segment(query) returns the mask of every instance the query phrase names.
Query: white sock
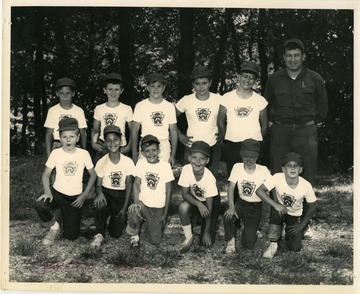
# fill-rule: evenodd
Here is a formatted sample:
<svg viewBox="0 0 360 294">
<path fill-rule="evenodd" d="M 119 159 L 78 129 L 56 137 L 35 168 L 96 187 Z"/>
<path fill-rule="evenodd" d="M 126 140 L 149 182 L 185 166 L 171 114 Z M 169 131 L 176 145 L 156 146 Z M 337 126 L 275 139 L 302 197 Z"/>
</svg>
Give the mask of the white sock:
<svg viewBox="0 0 360 294">
<path fill-rule="evenodd" d="M 134 235 L 136 236 L 131 236 L 131 240 L 138 241 L 139 241 L 139 235 Z"/>
<path fill-rule="evenodd" d="M 192 230 L 191 223 L 190 225 L 184 226 L 182 226 L 184 233 L 185 237 L 187 241 L 191 239 L 192 235 Z"/>
<path fill-rule="evenodd" d="M 57 230 L 61 227 L 59 227 L 59 224 L 56 220 L 55 223 L 49 228 L 52 230 Z"/>
</svg>

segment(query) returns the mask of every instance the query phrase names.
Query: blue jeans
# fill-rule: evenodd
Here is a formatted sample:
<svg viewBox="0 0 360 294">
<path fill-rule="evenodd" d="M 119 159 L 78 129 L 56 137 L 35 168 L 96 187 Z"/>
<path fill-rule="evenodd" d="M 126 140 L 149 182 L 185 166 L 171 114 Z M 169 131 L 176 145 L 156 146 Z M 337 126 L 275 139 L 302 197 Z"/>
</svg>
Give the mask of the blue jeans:
<svg viewBox="0 0 360 294">
<path fill-rule="evenodd" d="M 257 240 L 257 230 L 259 226 L 261 220 L 262 212 L 262 202 L 248 202 L 244 200 L 240 198 L 235 202 L 235 210 L 239 218 L 244 220 L 244 227 L 242 232 L 241 243 L 243 247 L 249 249 L 253 248 Z M 233 218 L 229 221 L 224 218 L 225 240 L 228 241 L 234 237 L 236 228 L 235 224 L 236 218 L 234 215 Z"/>
<path fill-rule="evenodd" d="M 124 206 L 125 202 L 125 190 L 116 190 L 108 189 L 102 186 L 102 190 L 105 196 L 107 204 L 106 206 L 99 208 L 95 208 L 94 214 L 95 218 L 95 234 L 101 233 L 105 237 L 106 226 L 106 222 L 109 215 L 110 219 L 107 229 L 110 235 L 115 238 L 119 238 L 122 234 L 124 226 L 125 221 L 121 221 L 121 216 L 117 216 L 118 214 Z"/>
<path fill-rule="evenodd" d="M 270 166 L 272 174 L 282 171 L 282 167 L 281 162 L 284 155 L 290 152 L 295 152 L 301 155 L 303 160 L 303 171 L 301 176 L 314 185 L 317 168 L 318 148 L 318 139 L 317 128 L 315 124 L 309 126 L 297 128 L 293 128 L 276 124 L 275 122 L 271 129 L 270 159 Z"/>
<path fill-rule="evenodd" d="M 68 196 L 64 194 L 59 192 L 52 187 L 51 190 L 54 199 L 50 202 L 47 200 L 46 202 L 42 201 L 35 201 L 35 208 L 40 218 L 44 223 L 48 223 L 54 219 L 54 212 L 58 207 L 61 210 L 63 219 L 63 236 L 65 239 L 74 240 L 79 236 L 80 228 L 81 213 L 81 209 L 71 206 L 72 202 L 76 200 L 78 196 Z"/>
</svg>

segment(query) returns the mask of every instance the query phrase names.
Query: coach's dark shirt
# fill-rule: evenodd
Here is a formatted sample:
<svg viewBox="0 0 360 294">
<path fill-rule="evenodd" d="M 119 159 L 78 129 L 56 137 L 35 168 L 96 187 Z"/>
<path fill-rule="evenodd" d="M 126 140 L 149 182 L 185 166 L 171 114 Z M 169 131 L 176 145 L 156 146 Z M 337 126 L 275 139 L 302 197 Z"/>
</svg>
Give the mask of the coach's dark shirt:
<svg viewBox="0 0 360 294">
<path fill-rule="evenodd" d="M 303 66 L 302 70 L 295 80 L 288 75 L 285 69 L 280 70 L 273 74 L 268 80 L 265 90 L 265 97 L 269 103 L 269 117 L 270 121 L 276 121 L 287 124 L 302 124 L 313 120 L 317 122 L 322 121 L 326 116 L 328 110 L 327 101 L 327 95 L 323 80 L 319 74 Z"/>
</svg>

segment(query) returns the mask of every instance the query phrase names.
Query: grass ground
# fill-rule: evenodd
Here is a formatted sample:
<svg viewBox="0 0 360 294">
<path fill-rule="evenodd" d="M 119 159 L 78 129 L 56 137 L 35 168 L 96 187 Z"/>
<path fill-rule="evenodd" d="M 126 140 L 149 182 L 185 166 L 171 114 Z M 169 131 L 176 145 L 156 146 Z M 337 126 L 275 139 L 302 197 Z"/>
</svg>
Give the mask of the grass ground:
<svg viewBox="0 0 360 294">
<path fill-rule="evenodd" d="M 237 252 L 234 256 L 224 254 L 225 243 L 221 216 L 219 220 L 219 227 L 216 242 L 211 248 L 204 248 L 197 245 L 198 236 L 191 251 L 185 254 L 179 254 L 180 243 L 184 240 L 179 218 L 177 214 L 177 206 L 181 200 L 178 187 L 174 187 L 175 194 L 172 200 L 168 225 L 163 242 L 160 246 L 153 246 L 142 239 L 140 251 L 130 251 L 129 246 L 129 237 L 125 234 L 117 240 L 107 236 L 100 251 L 91 251 L 90 244 L 93 234 L 91 226 L 93 221 L 90 201 L 85 207 L 83 222 L 89 226 L 76 241 L 68 241 L 61 238 L 52 246 L 46 249 L 41 243 L 42 238 L 47 234 L 47 229 L 40 226 L 37 215 L 33 208 L 33 201 L 42 194 L 41 175 L 45 159 L 37 157 L 11 158 L 10 203 L 10 282 L 89 283 L 152 283 L 175 284 L 278 285 L 353 285 L 353 185 L 351 176 L 323 176 L 318 178 L 318 184 L 315 188 L 318 198 L 318 208 L 312 225 L 315 235 L 312 240 L 304 241 L 304 248 L 300 253 L 286 252 L 284 242 L 280 243 L 279 251 L 272 260 L 264 260 L 261 256 L 268 243 L 265 236 L 258 240 L 253 250 L 244 250 L 237 241 Z M 221 172 L 219 186 L 221 190 L 226 189 L 226 176 Z M 267 230 L 268 207 L 265 207 L 263 233 Z M 240 234 L 238 229 L 237 240 Z"/>
</svg>

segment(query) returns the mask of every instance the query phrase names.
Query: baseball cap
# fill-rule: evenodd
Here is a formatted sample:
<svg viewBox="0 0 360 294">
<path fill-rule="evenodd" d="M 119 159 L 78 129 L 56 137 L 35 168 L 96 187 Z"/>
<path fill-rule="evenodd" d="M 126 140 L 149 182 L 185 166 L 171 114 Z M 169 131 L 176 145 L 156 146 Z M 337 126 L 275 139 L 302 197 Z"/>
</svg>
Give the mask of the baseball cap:
<svg viewBox="0 0 360 294">
<path fill-rule="evenodd" d="M 305 47 L 303 42 L 301 40 L 297 39 L 290 39 L 286 41 L 284 45 L 284 50 L 289 44 L 293 43 L 299 46 L 303 52 L 305 51 Z"/>
<path fill-rule="evenodd" d="M 202 66 L 198 66 L 193 69 L 190 76 L 190 79 L 194 79 L 202 77 L 211 77 L 211 73 L 206 67 Z"/>
<path fill-rule="evenodd" d="M 78 129 L 78 122 L 75 118 L 69 117 L 63 117 L 59 122 L 59 127 L 58 131 L 61 131 L 74 130 Z"/>
<path fill-rule="evenodd" d="M 158 139 L 156 139 L 158 138 L 154 136 L 149 134 L 150 135 L 146 135 L 141 139 L 140 144 L 141 145 L 145 144 L 146 143 L 151 142 L 151 141 L 159 144 L 160 143 Z"/>
<path fill-rule="evenodd" d="M 119 127 L 115 125 L 109 125 L 105 127 L 103 133 L 104 131 L 104 136 L 109 133 L 115 133 L 121 136 L 121 131 Z"/>
<path fill-rule="evenodd" d="M 164 76 L 162 74 L 156 73 L 151 73 L 153 74 L 149 74 L 146 78 L 147 85 L 148 84 L 155 82 L 167 83 Z"/>
<path fill-rule="evenodd" d="M 196 141 L 194 142 L 193 142 L 190 148 L 190 152 L 199 152 L 204 154 L 209 157 L 210 155 L 210 145 L 203 141 Z"/>
<path fill-rule="evenodd" d="M 303 165 L 302 158 L 299 154 L 294 152 L 290 152 L 283 156 L 282 160 L 282 164 L 283 166 L 287 163 L 291 161 L 293 161 L 297 163 L 301 166 Z"/>
<path fill-rule="evenodd" d="M 103 80 L 105 81 L 112 80 L 117 80 L 121 82 L 123 81 L 121 74 L 115 73 L 111 73 L 106 75 L 105 76 Z"/>
<path fill-rule="evenodd" d="M 247 61 L 245 62 L 244 62 L 241 68 L 240 72 L 249 72 L 255 74 L 257 77 L 259 74 L 260 68 L 258 64 L 252 61 Z"/>
<path fill-rule="evenodd" d="M 56 81 L 56 88 L 64 86 L 69 86 L 75 88 L 75 83 L 72 79 L 68 78 L 64 77 L 66 78 L 61 78 Z"/>
<path fill-rule="evenodd" d="M 260 152 L 260 144 L 257 140 L 251 139 L 246 139 L 241 143 L 240 152 L 240 156 L 243 157 L 258 157 Z"/>
</svg>

